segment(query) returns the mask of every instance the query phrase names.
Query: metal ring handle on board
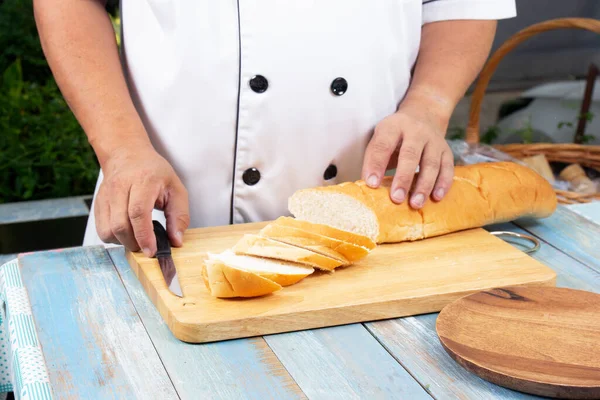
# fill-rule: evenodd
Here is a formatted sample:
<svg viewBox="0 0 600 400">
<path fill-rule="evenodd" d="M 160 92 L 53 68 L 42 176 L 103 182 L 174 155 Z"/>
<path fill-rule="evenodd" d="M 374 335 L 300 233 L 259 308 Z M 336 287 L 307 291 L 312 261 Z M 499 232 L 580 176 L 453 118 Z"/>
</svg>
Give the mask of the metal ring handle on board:
<svg viewBox="0 0 600 400">
<path fill-rule="evenodd" d="M 531 253 L 535 252 L 540 249 L 540 244 L 539 240 L 532 236 L 513 232 L 509 231 L 494 231 L 489 233 L 496 236 L 509 236 L 527 240 L 527 241 L 533 243 L 533 247 L 522 251 L 526 253 Z"/>
</svg>

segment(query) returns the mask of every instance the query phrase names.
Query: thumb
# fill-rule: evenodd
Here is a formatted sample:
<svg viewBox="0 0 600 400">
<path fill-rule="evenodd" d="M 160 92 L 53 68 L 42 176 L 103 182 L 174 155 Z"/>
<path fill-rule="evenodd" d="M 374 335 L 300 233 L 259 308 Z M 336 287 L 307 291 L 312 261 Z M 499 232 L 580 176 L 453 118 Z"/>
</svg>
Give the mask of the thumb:
<svg viewBox="0 0 600 400">
<path fill-rule="evenodd" d="M 188 193 L 182 183 L 179 182 L 174 185 L 167 203 L 164 208 L 164 213 L 166 218 L 167 232 L 173 246 L 180 247 L 183 243 L 183 232 L 188 228 L 190 221 L 188 198 Z"/>
</svg>

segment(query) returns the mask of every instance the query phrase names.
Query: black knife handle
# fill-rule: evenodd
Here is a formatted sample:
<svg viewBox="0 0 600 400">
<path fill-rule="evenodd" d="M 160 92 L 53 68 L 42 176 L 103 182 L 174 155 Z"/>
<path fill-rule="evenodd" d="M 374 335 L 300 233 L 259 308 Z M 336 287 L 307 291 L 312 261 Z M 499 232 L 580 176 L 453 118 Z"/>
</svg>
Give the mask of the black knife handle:
<svg viewBox="0 0 600 400">
<path fill-rule="evenodd" d="M 171 251 L 170 242 L 167 233 L 165 229 L 159 221 L 153 220 L 154 233 L 155 233 L 157 245 L 157 251 L 155 257 L 171 255 Z"/>
</svg>

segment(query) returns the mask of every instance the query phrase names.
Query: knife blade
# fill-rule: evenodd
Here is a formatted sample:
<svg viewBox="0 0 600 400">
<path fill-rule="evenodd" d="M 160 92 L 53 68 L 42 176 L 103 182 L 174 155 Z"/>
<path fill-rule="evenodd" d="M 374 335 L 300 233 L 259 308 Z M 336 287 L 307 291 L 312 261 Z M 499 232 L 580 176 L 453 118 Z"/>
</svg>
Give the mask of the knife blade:
<svg viewBox="0 0 600 400">
<path fill-rule="evenodd" d="M 153 220 L 154 234 L 155 232 L 157 246 L 157 250 L 154 257 L 158 259 L 159 265 L 166 283 L 170 291 L 175 295 L 181 298 L 183 296 L 177 272 L 171 253 L 171 248 L 169 239 L 166 230 L 159 221 Z"/>
</svg>

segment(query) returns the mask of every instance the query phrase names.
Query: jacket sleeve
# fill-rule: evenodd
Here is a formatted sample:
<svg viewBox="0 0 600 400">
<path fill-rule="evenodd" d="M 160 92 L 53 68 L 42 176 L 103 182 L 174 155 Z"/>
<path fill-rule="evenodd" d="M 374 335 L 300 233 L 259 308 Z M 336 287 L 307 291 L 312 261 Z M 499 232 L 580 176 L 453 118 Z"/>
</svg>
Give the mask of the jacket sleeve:
<svg viewBox="0 0 600 400">
<path fill-rule="evenodd" d="M 423 8 L 422 13 L 423 19 L 422 24 L 439 21 L 463 19 L 485 19 L 496 20 L 516 17 L 516 0 L 422 0 Z"/>
</svg>

